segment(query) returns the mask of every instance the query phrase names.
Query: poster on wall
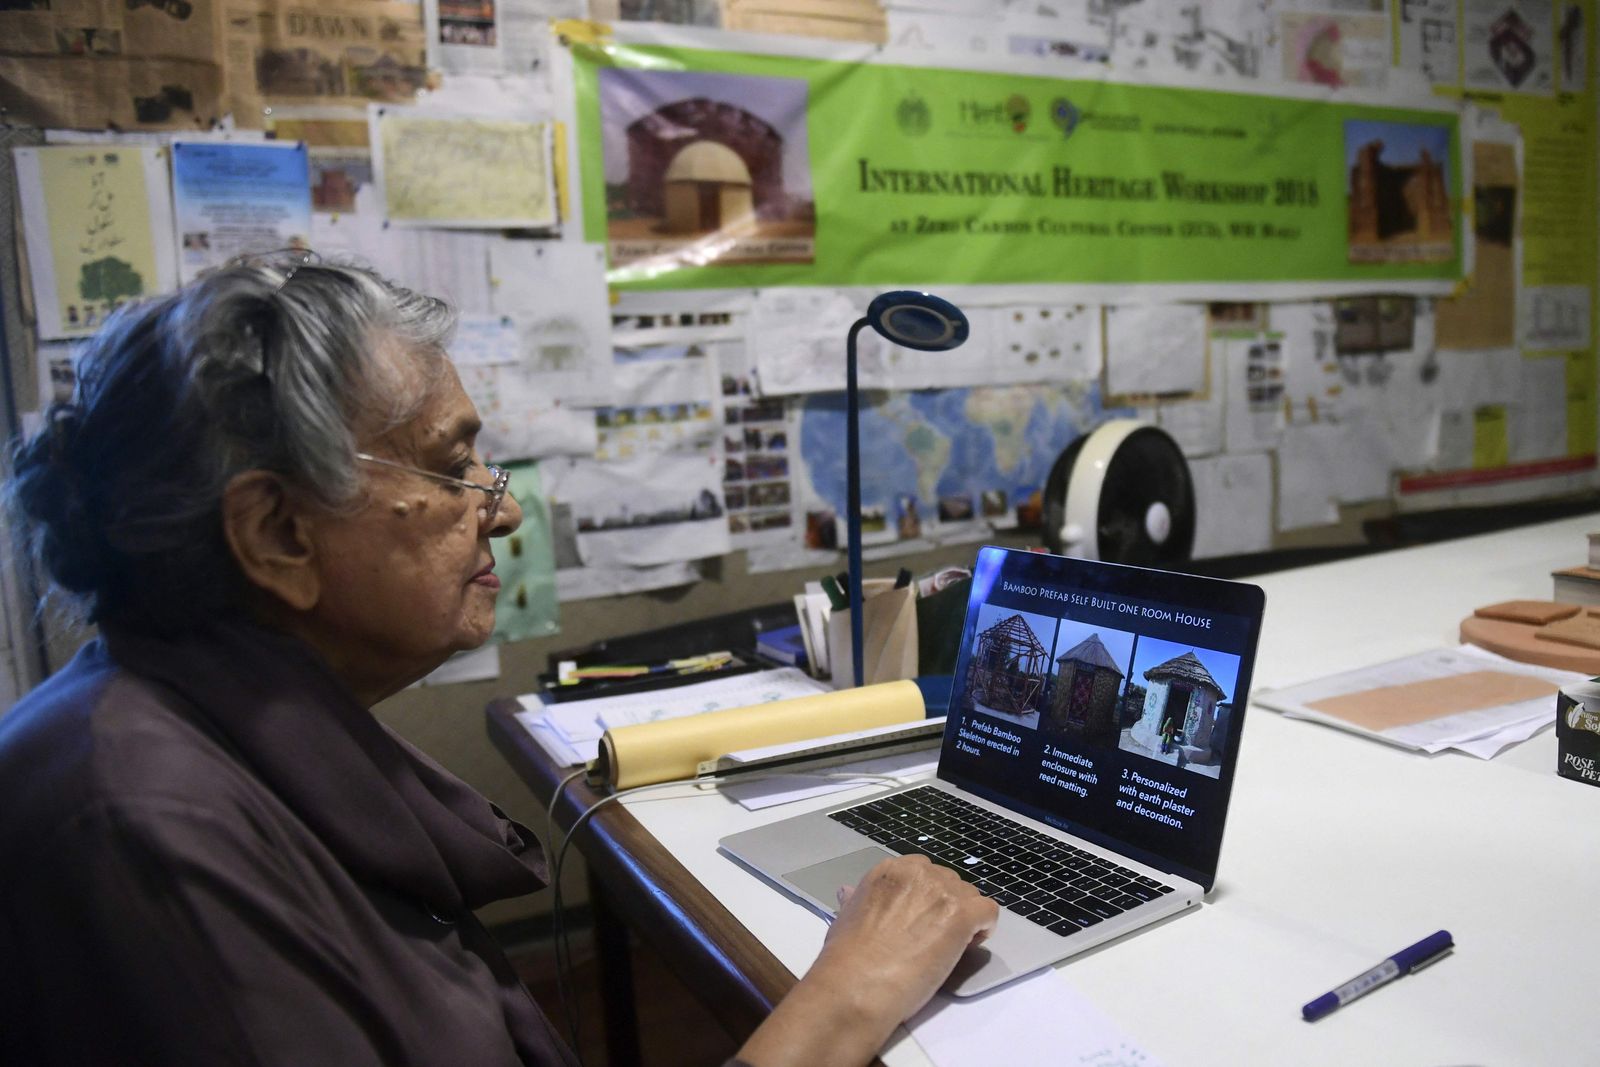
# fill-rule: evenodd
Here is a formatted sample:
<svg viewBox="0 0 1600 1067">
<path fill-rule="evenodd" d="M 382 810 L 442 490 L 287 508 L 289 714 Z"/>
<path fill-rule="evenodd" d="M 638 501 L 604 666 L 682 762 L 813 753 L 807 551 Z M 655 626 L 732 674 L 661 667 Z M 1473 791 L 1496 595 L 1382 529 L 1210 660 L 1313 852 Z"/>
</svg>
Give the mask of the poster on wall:
<svg viewBox="0 0 1600 1067">
<path fill-rule="evenodd" d="M 54 339 L 89 336 L 122 303 L 174 289 L 176 281 L 171 205 L 165 150 L 152 145 L 104 144 L 14 148 L 19 201 L 40 339 Z"/>
<path fill-rule="evenodd" d="M 204 270 L 224 264 L 238 255 L 309 247 L 312 205 L 307 146 L 300 142 L 280 143 L 176 142 L 171 146 L 175 226 L 179 253 L 180 283 L 187 284 Z"/>
<path fill-rule="evenodd" d="M 573 47 L 587 239 L 607 244 L 611 285 L 637 289 L 725 288 L 785 285 L 994 285 L 1048 283 L 1122 287 L 1161 286 L 1168 297 L 1248 286 L 1253 297 L 1304 295 L 1309 286 L 1382 286 L 1395 292 L 1444 293 L 1461 277 L 1466 259 L 1459 118 L 1454 103 L 1409 108 L 961 70 L 607 43 Z"/>
</svg>

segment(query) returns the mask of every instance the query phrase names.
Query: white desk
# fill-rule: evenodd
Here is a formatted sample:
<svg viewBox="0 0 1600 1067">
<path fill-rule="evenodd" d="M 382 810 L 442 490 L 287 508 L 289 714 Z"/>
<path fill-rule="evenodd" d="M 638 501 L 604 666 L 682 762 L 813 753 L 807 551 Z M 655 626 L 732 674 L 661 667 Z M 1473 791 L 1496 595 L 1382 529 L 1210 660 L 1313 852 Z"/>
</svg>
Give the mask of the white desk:
<svg viewBox="0 0 1600 1067">
<path fill-rule="evenodd" d="M 1600 1015 L 1600 789 L 1557 777 L 1553 729 L 1488 762 L 1453 753 L 1427 757 L 1254 707 L 1248 713 L 1216 890 L 1202 907 L 1060 966 L 1062 975 L 1167 1067 L 1394 1064 L 1538 1066 L 1594 1062 Z M 1551 570 L 1584 562 L 1587 531 L 1600 528 L 1600 515 L 1266 576 L 1267 612 L 1254 684 L 1273 687 L 1456 642 L 1458 624 L 1474 607 L 1504 599 L 1549 597 Z M 752 814 L 712 792 L 683 791 L 630 798 L 627 809 L 796 975 L 804 972 L 820 947 L 825 924 L 715 851 L 720 836 L 801 810 L 798 804 Z M 1300 1021 L 1299 1006 L 1440 927 L 1453 931 L 1455 955 L 1313 1025 Z M 903 1036 L 882 1054 L 891 1067 L 927 1063 L 920 1047 Z"/>
</svg>

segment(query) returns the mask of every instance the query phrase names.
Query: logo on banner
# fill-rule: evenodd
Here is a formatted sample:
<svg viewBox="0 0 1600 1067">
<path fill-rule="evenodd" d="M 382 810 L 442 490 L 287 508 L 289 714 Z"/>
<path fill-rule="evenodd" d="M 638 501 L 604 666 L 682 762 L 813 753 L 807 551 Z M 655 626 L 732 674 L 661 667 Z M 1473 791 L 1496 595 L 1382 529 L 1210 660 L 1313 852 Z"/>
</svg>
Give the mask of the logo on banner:
<svg viewBox="0 0 1600 1067">
<path fill-rule="evenodd" d="M 1026 131 L 1032 108 L 1027 98 L 1020 94 L 1013 94 L 1002 101 L 990 103 L 979 100 L 964 100 L 959 104 L 958 117 L 962 126 L 984 129 L 993 129 L 1008 126 L 1013 133 L 1020 134 Z"/>
<path fill-rule="evenodd" d="M 1025 132 L 1031 111 L 1031 106 L 1026 98 L 1019 94 L 1013 94 L 1005 101 L 1005 112 L 1014 132 L 1019 133 Z"/>
<path fill-rule="evenodd" d="M 931 113 L 927 102 L 913 91 L 901 100 L 896 110 L 895 117 L 899 130 L 908 136 L 917 137 L 925 135 L 931 127 Z"/>
<path fill-rule="evenodd" d="M 1053 122 L 1062 132 L 1064 138 L 1070 138 L 1077 127 L 1081 116 L 1079 110 L 1069 99 L 1062 97 L 1055 100 L 1051 107 L 1051 118 Z"/>
</svg>

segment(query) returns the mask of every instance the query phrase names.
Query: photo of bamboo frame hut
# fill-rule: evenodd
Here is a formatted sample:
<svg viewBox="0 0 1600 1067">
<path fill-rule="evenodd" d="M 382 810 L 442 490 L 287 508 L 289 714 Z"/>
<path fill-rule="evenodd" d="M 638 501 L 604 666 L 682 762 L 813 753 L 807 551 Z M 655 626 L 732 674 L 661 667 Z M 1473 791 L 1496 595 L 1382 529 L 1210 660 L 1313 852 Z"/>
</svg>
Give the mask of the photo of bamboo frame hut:
<svg viewBox="0 0 1600 1067">
<path fill-rule="evenodd" d="M 1049 649 L 1040 632 L 1052 639 L 1056 620 L 986 605 L 978 621 L 979 629 L 965 676 L 965 702 L 968 710 L 991 714 L 1031 728 L 1037 728 L 1049 672 Z"/>
</svg>

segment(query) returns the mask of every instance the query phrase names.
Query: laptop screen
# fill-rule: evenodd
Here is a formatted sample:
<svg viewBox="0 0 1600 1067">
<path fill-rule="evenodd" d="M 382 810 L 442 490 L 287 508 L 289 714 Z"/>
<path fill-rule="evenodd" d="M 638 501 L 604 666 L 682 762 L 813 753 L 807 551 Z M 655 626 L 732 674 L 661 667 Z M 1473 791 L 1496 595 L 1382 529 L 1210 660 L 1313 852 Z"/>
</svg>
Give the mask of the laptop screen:
<svg viewBox="0 0 1600 1067">
<path fill-rule="evenodd" d="M 1264 600 L 1260 588 L 1238 583 L 1025 551 L 984 547 L 975 565 L 938 772 L 940 777 L 997 803 L 1210 889 L 1214 878 Z"/>
</svg>

